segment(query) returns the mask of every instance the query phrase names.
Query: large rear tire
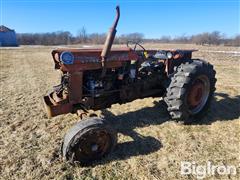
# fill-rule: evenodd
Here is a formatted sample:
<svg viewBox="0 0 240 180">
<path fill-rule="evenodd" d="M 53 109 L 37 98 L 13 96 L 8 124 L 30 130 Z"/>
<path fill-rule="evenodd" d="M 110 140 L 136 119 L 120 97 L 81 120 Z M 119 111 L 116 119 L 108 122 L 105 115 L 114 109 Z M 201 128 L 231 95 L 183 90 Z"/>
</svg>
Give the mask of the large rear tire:
<svg viewBox="0 0 240 180">
<path fill-rule="evenodd" d="M 71 162 L 75 162 L 76 161 L 83 165 L 90 163 L 95 160 L 100 159 L 112 151 L 117 142 L 117 134 L 106 121 L 100 118 L 96 117 L 92 117 L 85 120 L 81 121 L 76 124 L 66 133 L 62 147 L 62 154 L 65 159 Z"/>
<path fill-rule="evenodd" d="M 196 121 L 198 121 L 207 110 L 214 93 L 216 80 L 215 75 L 216 73 L 211 64 L 206 62 L 202 60 L 193 60 L 180 65 L 171 79 L 171 81 L 164 99 L 168 107 L 168 111 L 172 119 L 176 119 L 176 120 L 185 122 L 186 123 L 190 123 Z"/>
</svg>

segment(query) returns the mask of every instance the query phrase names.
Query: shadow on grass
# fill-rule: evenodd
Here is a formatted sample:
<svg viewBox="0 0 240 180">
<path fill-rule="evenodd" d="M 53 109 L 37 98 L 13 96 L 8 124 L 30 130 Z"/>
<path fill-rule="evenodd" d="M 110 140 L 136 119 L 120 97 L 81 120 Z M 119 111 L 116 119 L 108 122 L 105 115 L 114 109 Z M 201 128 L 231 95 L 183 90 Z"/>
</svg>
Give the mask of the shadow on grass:
<svg viewBox="0 0 240 180">
<path fill-rule="evenodd" d="M 138 127 L 143 127 L 156 124 L 160 124 L 169 120 L 169 118 L 164 102 L 160 101 L 161 102 L 154 102 L 155 106 L 141 109 L 137 111 L 125 113 L 120 115 L 116 116 L 107 110 L 102 110 L 102 113 L 105 117 L 119 133 L 121 133 L 124 135 L 129 136 L 134 140 L 121 143 L 118 143 L 113 153 L 102 160 L 94 163 L 93 166 L 100 164 L 105 164 L 112 161 L 119 160 L 124 160 L 134 156 L 151 154 L 152 153 L 159 150 L 162 146 L 161 142 L 157 139 L 153 137 L 149 136 L 143 136 L 135 131 L 133 130 Z"/>
<path fill-rule="evenodd" d="M 153 152 L 158 151 L 162 146 L 161 142 L 155 138 L 150 136 L 145 137 L 137 133 L 134 129 L 138 127 L 143 127 L 151 125 L 158 125 L 167 121 L 170 120 L 165 103 L 163 101 L 157 102 L 155 100 L 153 107 L 149 107 L 141 109 L 137 111 L 125 113 L 121 115 L 116 116 L 107 110 L 102 110 L 102 114 L 104 115 L 106 119 L 110 121 L 114 127 L 118 132 L 131 137 L 133 141 L 126 142 L 118 144 L 114 151 L 114 153 L 101 161 L 95 163 L 98 164 L 104 164 L 116 160 L 120 160 L 127 159 L 132 156 L 143 155 L 149 154 Z M 226 121 L 231 120 L 238 119 L 240 115 L 240 96 L 231 97 L 227 94 L 223 93 L 215 93 L 215 96 L 211 103 L 209 110 L 204 118 L 192 124 L 205 125 L 209 125 L 216 121 Z M 217 100 L 217 96 L 221 97 L 221 99 Z"/>
<path fill-rule="evenodd" d="M 219 121 L 227 121 L 237 119 L 240 117 L 240 95 L 234 96 L 235 97 L 231 97 L 227 94 L 223 93 L 215 93 L 214 99 L 212 101 L 209 109 L 205 117 L 204 117 L 200 120 L 197 122 L 196 122 L 192 124 L 205 125 L 210 125 L 214 122 Z M 218 99 L 217 101 L 217 97 L 220 97 L 219 101 Z"/>
<path fill-rule="evenodd" d="M 117 160 L 124 160 L 129 158 L 133 156 L 144 155 L 150 154 L 157 151 L 163 147 L 160 141 L 154 137 L 148 136 L 143 136 L 136 132 L 134 129 L 138 127 L 144 127 L 152 125 L 158 125 L 170 120 L 165 103 L 161 100 L 160 102 L 155 101 L 153 107 L 148 107 L 141 109 L 137 111 L 129 112 L 116 116 L 106 109 L 101 111 L 105 117 L 112 125 L 118 132 L 131 137 L 134 140 L 116 144 L 114 152 L 109 155 L 101 160 L 89 165 L 93 167 L 100 164 L 105 164 Z M 240 96 L 231 97 L 227 94 L 223 93 L 215 93 L 215 96 L 211 103 L 209 110 L 204 118 L 192 124 L 205 125 L 210 125 L 216 121 L 226 121 L 231 120 L 238 119 L 240 115 Z M 216 97 L 220 97 L 218 101 Z"/>
</svg>

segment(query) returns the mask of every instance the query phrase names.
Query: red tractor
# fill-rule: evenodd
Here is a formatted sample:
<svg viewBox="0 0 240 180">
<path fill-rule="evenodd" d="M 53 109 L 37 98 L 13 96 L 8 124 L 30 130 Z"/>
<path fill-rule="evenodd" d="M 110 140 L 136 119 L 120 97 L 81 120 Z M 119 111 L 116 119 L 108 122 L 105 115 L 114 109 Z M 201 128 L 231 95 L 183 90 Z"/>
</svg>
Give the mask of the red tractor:
<svg viewBox="0 0 240 180">
<path fill-rule="evenodd" d="M 124 103 L 132 101 L 139 98 L 152 97 L 162 97 L 166 103 L 170 118 L 187 123 L 197 120 L 206 112 L 214 93 L 216 80 L 215 75 L 216 73 L 212 65 L 205 61 L 198 59 L 192 59 L 192 52 L 196 50 L 146 50 L 141 44 L 137 43 L 128 42 L 126 48 L 111 49 L 116 32 L 116 28 L 120 16 L 119 7 L 116 7 L 116 18 L 112 27 L 109 32 L 103 49 L 57 49 L 52 51 L 52 55 L 56 69 L 62 72 L 60 85 L 54 87 L 53 91 L 44 97 L 44 102 L 48 116 L 51 117 L 68 113 L 79 113 L 82 119 L 83 115 L 88 117 L 79 122 L 66 133 L 62 146 L 62 154 L 65 159 L 71 161 L 77 161 L 84 164 L 100 158 L 109 153 L 113 148 L 117 141 L 117 137 L 113 127 L 106 119 L 98 117 L 94 114 L 89 112 L 89 110 L 98 110 L 107 108 L 116 103 Z"/>
</svg>

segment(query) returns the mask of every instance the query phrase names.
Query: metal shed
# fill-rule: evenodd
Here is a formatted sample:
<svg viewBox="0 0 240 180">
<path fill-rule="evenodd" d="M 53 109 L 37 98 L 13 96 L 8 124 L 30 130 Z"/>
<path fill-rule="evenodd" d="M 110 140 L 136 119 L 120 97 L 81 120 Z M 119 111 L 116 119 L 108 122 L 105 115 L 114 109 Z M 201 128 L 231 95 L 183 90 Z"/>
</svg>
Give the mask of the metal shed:
<svg viewBox="0 0 240 180">
<path fill-rule="evenodd" d="M 16 46 L 18 46 L 16 35 L 15 31 L 6 27 L 6 26 L 1 25 L 0 28 L 0 47 Z"/>
</svg>

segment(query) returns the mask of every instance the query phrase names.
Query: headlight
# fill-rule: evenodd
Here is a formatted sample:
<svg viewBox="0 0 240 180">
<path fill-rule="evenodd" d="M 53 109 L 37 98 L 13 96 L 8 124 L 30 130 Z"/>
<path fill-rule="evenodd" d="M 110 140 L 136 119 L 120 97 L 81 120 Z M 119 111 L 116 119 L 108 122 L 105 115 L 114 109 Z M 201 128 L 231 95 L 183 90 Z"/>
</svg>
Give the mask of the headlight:
<svg viewBox="0 0 240 180">
<path fill-rule="evenodd" d="M 170 59 L 174 56 L 173 55 L 171 52 L 167 52 L 167 58 Z"/>
<path fill-rule="evenodd" d="M 74 57 L 72 53 L 70 52 L 64 51 L 66 52 L 62 52 L 60 56 L 60 61 L 64 64 L 73 64 L 74 60 Z"/>
</svg>

